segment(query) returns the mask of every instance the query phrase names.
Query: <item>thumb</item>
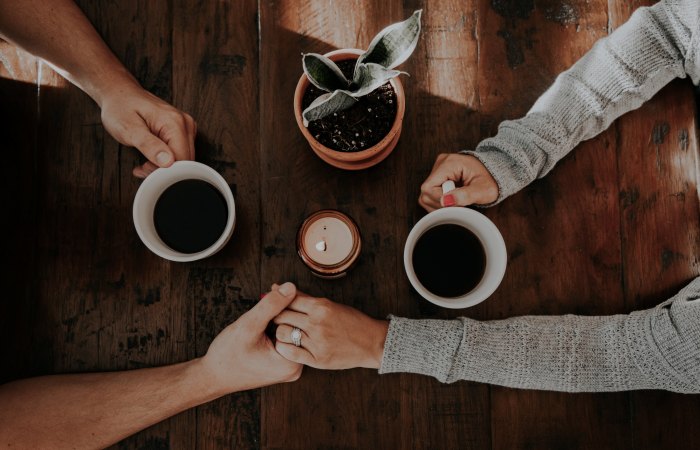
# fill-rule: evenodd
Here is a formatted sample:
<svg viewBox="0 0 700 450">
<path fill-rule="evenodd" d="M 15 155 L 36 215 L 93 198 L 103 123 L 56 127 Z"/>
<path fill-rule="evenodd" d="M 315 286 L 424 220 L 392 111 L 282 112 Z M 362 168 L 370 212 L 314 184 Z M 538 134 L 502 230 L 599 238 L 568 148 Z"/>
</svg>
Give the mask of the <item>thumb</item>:
<svg viewBox="0 0 700 450">
<path fill-rule="evenodd" d="M 262 298 L 258 304 L 246 313 L 247 318 L 253 325 L 262 330 L 266 328 L 269 322 L 280 313 L 293 301 L 296 296 L 296 288 L 293 283 L 288 282 L 273 290 Z"/>
<path fill-rule="evenodd" d="M 471 186 L 463 186 L 442 195 L 440 202 L 442 207 L 459 206 L 467 206 L 475 203 L 478 201 L 479 195 L 478 190 Z"/>
<path fill-rule="evenodd" d="M 127 143 L 135 147 L 150 161 L 158 167 L 169 167 L 174 161 L 174 157 L 172 152 L 166 143 L 151 133 L 146 127 L 140 129 L 135 133 L 132 142 Z"/>
</svg>

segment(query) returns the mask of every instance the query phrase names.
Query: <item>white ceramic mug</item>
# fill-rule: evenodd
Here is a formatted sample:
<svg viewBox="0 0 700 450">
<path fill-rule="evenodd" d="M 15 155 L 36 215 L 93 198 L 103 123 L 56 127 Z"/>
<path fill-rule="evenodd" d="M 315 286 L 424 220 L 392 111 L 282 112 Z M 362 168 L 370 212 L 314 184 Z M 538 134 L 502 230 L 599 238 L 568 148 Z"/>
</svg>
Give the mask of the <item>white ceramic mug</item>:
<svg viewBox="0 0 700 450">
<path fill-rule="evenodd" d="M 497 289 L 503 278 L 507 263 L 507 254 L 504 240 L 501 234 L 493 222 L 484 215 L 471 209 L 459 207 L 449 207 L 439 209 L 423 217 L 413 228 L 407 238 L 404 250 L 404 264 L 407 275 L 412 285 L 421 296 L 432 303 L 447 308 L 457 309 L 473 306 L 485 300 Z M 486 257 L 486 264 L 484 274 L 476 287 L 463 296 L 451 298 L 442 297 L 434 294 L 424 287 L 416 276 L 413 266 L 413 251 L 418 240 L 425 232 L 434 227 L 446 224 L 454 224 L 462 226 L 474 233 L 480 241 L 484 249 Z"/>
<path fill-rule="evenodd" d="M 235 207 L 234 198 L 229 186 L 223 177 L 213 169 L 203 164 L 192 161 L 177 161 L 170 168 L 158 168 L 143 181 L 136 194 L 133 206 L 133 219 L 137 233 L 144 244 L 154 253 L 164 258 L 172 261 L 185 262 L 199 260 L 212 255 L 225 246 L 232 234 L 235 223 Z M 174 183 L 188 179 L 202 180 L 209 183 L 219 190 L 226 202 L 228 211 L 228 218 L 225 229 L 217 241 L 205 250 L 195 253 L 182 253 L 174 250 L 166 245 L 156 232 L 153 216 L 156 203 L 163 192 Z"/>
</svg>

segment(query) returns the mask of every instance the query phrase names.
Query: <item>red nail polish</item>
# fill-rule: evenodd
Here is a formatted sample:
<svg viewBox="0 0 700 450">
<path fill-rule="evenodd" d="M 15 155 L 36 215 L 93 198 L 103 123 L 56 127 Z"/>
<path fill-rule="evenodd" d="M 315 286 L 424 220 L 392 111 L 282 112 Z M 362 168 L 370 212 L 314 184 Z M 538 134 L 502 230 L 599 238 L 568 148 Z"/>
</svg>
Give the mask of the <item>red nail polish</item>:
<svg viewBox="0 0 700 450">
<path fill-rule="evenodd" d="M 454 196 L 451 194 L 447 194 L 443 196 L 443 203 L 445 207 L 454 206 L 456 203 Z"/>
<path fill-rule="evenodd" d="M 260 300 L 262 300 L 267 294 L 268 293 L 264 293 L 260 294 Z"/>
</svg>

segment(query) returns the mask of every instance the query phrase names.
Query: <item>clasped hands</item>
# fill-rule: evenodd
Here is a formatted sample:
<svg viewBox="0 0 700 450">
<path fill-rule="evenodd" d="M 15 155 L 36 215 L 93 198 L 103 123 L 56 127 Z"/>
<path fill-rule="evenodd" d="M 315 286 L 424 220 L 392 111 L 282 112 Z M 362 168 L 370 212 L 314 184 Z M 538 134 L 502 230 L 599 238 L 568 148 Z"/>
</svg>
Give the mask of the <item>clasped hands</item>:
<svg viewBox="0 0 700 450">
<path fill-rule="evenodd" d="M 258 304 L 221 332 L 211 344 L 205 356 L 194 362 L 198 365 L 199 380 L 212 388 L 216 395 L 221 395 L 283 382 L 296 381 L 300 376 L 304 365 L 324 369 L 343 369 L 355 367 L 379 368 L 388 326 L 387 321 L 373 319 L 355 309 L 321 298 L 316 298 L 300 292 L 293 283 L 285 283 L 280 286 L 273 285 L 272 290 L 263 297 Z M 302 330 L 301 347 L 292 344 L 291 332 L 294 326 Z M 271 322 L 277 324 L 276 337 L 267 336 L 266 330 Z"/>
</svg>

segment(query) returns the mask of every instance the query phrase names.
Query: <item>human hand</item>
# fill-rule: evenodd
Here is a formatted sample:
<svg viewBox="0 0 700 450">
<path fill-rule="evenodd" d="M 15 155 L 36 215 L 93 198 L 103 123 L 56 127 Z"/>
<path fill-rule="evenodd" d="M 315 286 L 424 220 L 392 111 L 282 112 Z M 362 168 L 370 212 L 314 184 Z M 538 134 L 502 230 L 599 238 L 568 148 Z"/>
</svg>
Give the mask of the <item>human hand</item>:
<svg viewBox="0 0 700 450">
<path fill-rule="evenodd" d="M 430 174 L 421 186 L 421 194 L 419 198 L 419 204 L 429 212 L 442 207 L 451 206 L 465 206 L 473 204 L 487 204 L 497 200 L 499 192 L 497 183 L 485 166 L 474 156 L 456 153 L 452 154 L 439 154 Z M 442 189 L 442 184 L 448 180 L 453 180 L 458 187 L 443 196 Z"/>
<path fill-rule="evenodd" d="M 321 369 L 345 369 L 357 367 L 380 368 L 388 326 L 388 321 L 374 319 L 351 307 L 333 302 L 325 298 L 316 298 L 297 291 L 297 298 L 273 320 L 278 326 L 276 333 L 277 342 L 275 347 L 278 353 L 291 361 Z M 302 330 L 301 346 L 297 347 L 292 343 L 291 334 L 294 326 Z"/>
<path fill-rule="evenodd" d="M 283 382 L 295 381 L 300 377 L 303 368 L 301 364 L 287 360 L 276 351 L 274 345 L 264 332 L 268 324 L 294 300 L 297 288 L 291 283 L 285 283 L 262 298 L 259 303 L 222 331 L 211 343 L 206 355 L 199 362 L 207 383 L 212 383 L 216 392 L 221 395 Z"/>
<path fill-rule="evenodd" d="M 178 160 L 193 160 L 195 156 L 194 141 L 197 129 L 194 119 L 189 115 L 177 109 L 139 86 L 134 84 L 113 89 L 105 95 L 100 95 L 98 102 L 102 110 L 101 116 L 105 129 L 121 144 L 136 147 L 149 161 L 133 169 L 133 175 L 143 179 L 159 167 L 168 167 Z"/>
</svg>

